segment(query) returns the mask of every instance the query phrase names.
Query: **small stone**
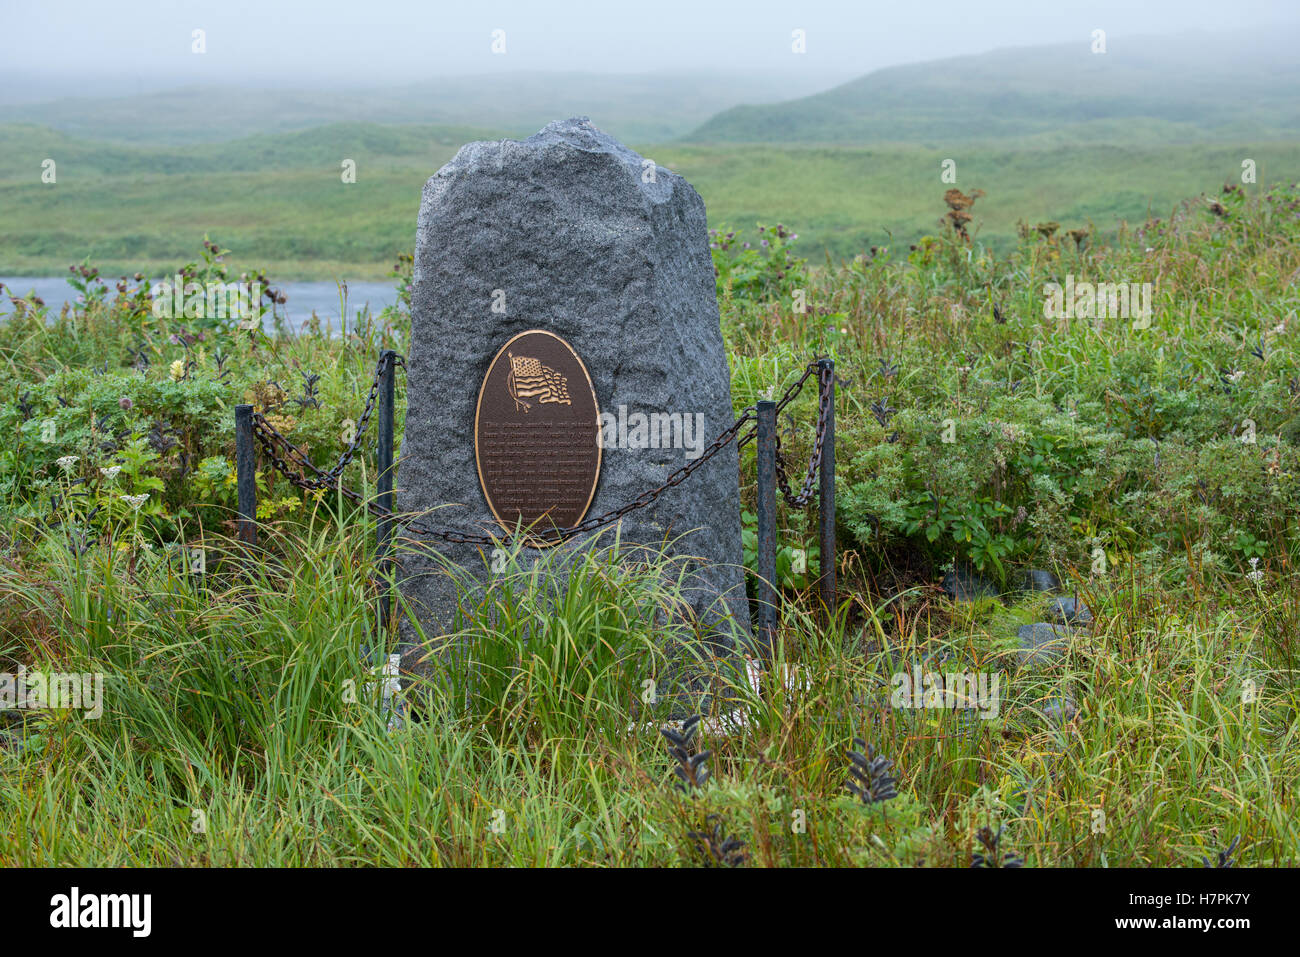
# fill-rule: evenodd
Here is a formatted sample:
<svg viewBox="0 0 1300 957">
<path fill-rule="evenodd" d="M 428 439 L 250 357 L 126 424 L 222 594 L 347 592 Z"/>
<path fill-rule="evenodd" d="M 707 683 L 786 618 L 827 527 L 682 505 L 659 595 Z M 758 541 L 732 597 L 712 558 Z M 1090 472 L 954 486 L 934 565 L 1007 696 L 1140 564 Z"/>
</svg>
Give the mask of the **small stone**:
<svg viewBox="0 0 1300 957">
<path fill-rule="evenodd" d="M 1021 586 L 1023 591 L 1034 592 L 1054 592 L 1060 590 L 1061 584 L 1057 576 L 1050 571 L 1042 569 L 1026 569 L 1022 574 Z"/>
<path fill-rule="evenodd" d="M 945 573 L 942 583 L 943 591 L 958 601 L 972 601 L 982 598 L 995 597 L 999 594 L 997 587 L 974 571 L 964 567 L 960 567 Z"/>
<path fill-rule="evenodd" d="M 1051 724 L 1062 724 L 1071 720 L 1078 714 L 1079 708 L 1076 702 L 1068 696 L 1062 696 L 1061 698 L 1050 701 L 1042 709 L 1043 715 Z"/>
<path fill-rule="evenodd" d="M 1023 626 L 1017 630 L 1020 641 L 1019 655 L 1020 663 L 1024 665 L 1035 665 L 1052 664 L 1062 659 L 1067 648 L 1070 638 L 1074 633 L 1074 629 L 1058 624 L 1042 622 Z"/>
<path fill-rule="evenodd" d="M 1085 626 L 1090 625 L 1093 619 L 1092 613 L 1085 603 L 1069 596 L 1054 598 L 1048 608 L 1048 617 L 1053 621 L 1059 624 Z"/>
</svg>

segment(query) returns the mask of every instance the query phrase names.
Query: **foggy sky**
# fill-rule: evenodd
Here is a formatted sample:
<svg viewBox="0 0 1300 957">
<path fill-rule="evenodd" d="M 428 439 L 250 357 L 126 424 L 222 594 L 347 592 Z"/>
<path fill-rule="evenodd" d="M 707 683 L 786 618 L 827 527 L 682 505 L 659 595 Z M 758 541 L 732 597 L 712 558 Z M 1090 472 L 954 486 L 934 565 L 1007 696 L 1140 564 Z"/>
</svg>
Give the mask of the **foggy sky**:
<svg viewBox="0 0 1300 957">
<path fill-rule="evenodd" d="M 3 72 L 37 79 L 93 75 L 149 78 L 187 84 L 330 81 L 349 86 L 373 86 L 443 75 L 523 70 L 618 72 L 700 71 L 802 73 L 845 79 L 886 66 L 1015 46 L 1086 41 L 1093 29 L 1104 29 L 1112 48 L 1126 36 L 1249 29 L 1300 22 L 1300 3 L 1289 0 L 1167 0 L 1020 0 L 784 2 L 769 0 L 520 0 L 516 2 L 420 0 L 229 0 L 220 4 L 190 0 L 0 0 L 0 31 L 5 47 Z M 806 30 L 807 54 L 791 53 L 791 31 Z M 206 54 L 191 53 L 193 29 L 206 31 Z M 506 54 L 492 54 L 492 30 L 505 30 Z"/>
</svg>

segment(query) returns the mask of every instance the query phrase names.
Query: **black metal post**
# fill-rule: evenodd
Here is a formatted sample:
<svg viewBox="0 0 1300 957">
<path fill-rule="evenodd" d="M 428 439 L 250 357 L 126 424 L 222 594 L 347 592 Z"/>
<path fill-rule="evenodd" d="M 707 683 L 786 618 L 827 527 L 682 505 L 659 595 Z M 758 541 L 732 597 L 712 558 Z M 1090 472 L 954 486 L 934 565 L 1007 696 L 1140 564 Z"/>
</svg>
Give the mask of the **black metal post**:
<svg viewBox="0 0 1300 957">
<path fill-rule="evenodd" d="M 253 405 L 236 405 L 235 410 L 236 438 L 236 455 L 238 518 L 237 523 L 238 537 L 245 545 L 256 546 L 258 538 L 256 519 L 256 485 L 255 481 L 256 465 L 252 419 Z"/>
<path fill-rule="evenodd" d="M 377 494 L 378 505 L 388 513 L 393 511 L 394 412 L 396 355 L 391 349 L 382 354 L 383 363 L 378 396 L 378 433 Z M 380 517 L 377 531 L 377 550 L 378 568 L 381 579 L 386 579 L 390 565 L 387 557 L 393 533 L 393 520 L 388 517 Z M 379 607 L 379 635 L 383 635 L 389 619 L 390 597 L 387 580 L 381 584 Z"/>
<path fill-rule="evenodd" d="M 837 574 L 836 539 L 835 477 L 835 380 L 833 359 L 821 359 L 818 364 L 823 375 L 829 374 L 829 404 L 820 464 L 819 523 L 820 540 L 819 544 L 821 577 L 819 584 L 820 596 L 828 617 L 833 616 L 836 608 Z"/>
<path fill-rule="evenodd" d="M 757 590 L 760 652 L 770 661 L 775 649 L 777 619 L 776 568 L 776 402 L 760 400 L 757 404 Z"/>
</svg>

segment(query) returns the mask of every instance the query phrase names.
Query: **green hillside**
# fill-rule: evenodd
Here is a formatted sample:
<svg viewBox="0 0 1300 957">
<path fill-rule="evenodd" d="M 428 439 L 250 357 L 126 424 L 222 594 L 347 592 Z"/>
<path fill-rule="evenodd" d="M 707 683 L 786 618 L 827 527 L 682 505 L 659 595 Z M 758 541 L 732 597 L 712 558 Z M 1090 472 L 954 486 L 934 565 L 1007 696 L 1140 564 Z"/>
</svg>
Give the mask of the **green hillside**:
<svg viewBox="0 0 1300 957">
<path fill-rule="evenodd" d="M 1092 54 L 1087 38 L 1070 45 L 1010 49 L 880 70 L 825 92 L 777 104 L 738 106 L 722 112 L 685 137 L 692 142 L 756 142 L 846 144 L 909 142 L 938 146 L 956 141 L 999 141 L 1008 137 L 1068 137 L 1082 145 L 1103 134 L 1109 141 L 1133 144 L 1238 139 L 1292 138 L 1300 125 L 1300 67 L 1295 52 L 1300 35 L 1294 31 L 1108 40 L 1105 54 Z"/>
<path fill-rule="evenodd" d="M 262 135 L 198 147 L 144 147 L 95 143 L 37 127 L 0 127 L 0 274 L 56 275 L 88 256 L 112 275 L 142 269 L 164 272 L 189 258 L 204 233 L 232 249 L 240 266 L 267 267 L 280 278 L 380 278 L 398 253 L 411 249 L 422 183 L 466 141 L 501 137 L 499 132 L 452 127 L 343 124 L 276 136 Z M 1070 228 L 1091 223 L 1102 232 L 1152 216 L 1165 218 L 1180 198 L 1217 192 L 1225 181 L 1239 177 L 1242 156 L 1256 160 L 1260 183 L 1300 179 L 1300 143 L 1147 146 L 1055 145 L 1043 137 L 1001 146 L 973 145 L 941 152 L 919 146 L 805 147 L 741 144 L 640 146 L 644 154 L 687 177 L 705 199 L 713 226 L 751 227 L 756 222 L 785 222 L 797 228 L 804 255 L 850 257 L 875 244 L 903 247 L 936 230 L 944 207 L 941 162 L 955 158 L 959 188 L 986 190 L 974 210 L 981 240 L 1005 249 L 1013 240 L 1017 221 L 1057 220 Z M 40 182 L 41 161 L 56 158 L 57 184 Z M 341 162 L 345 157 L 357 162 L 356 183 L 343 184 Z"/>
<path fill-rule="evenodd" d="M 520 73 L 442 78 L 398 87 L 355 90 L 318 89 L 306 90 L 229 87 L 193 87 L 129 96 L 64 98 L 42 103 L 0 104 L 0 124 L 33 124 L 96 140 L 173 145 L 222 142 L 248 135 L 282 134 L 325 125 L 360 122 L 486 127 L 525 137 L 555 119 L 582 114 L 625 141 L 655 141 L 680 137 L 719 111 L 740 103 L 773 102 L 825 88 L 830 83 L 815 76 L 739 76 L 722 74 L 638 75 L 540 74 Z"/>
<path fill-rule="evenodd" d="M 734 107 L 706 120 L 713 107 L 769 97 L 781 85 L 770 77 L 743 88 L 734 79 L 673 77 L 497 76 L 409 86 L 386 95 L 191 90 L 0 109 L 0 115 L 24 119 L 0 129 L 0 274 L 57 274 L 88 256 L 109 272 L 170 269 L 186 260 L 204 233 L 232 249 L 241 265 L 270 268 L 282 279 L 380 278 L 412 243 L 422 184 L 466 141 L 526 136 L 557 116 L 581 112 L 662 165 L 682 173 L 703 194 L 713 226 L 783 222 L 798 230 L 803 256 L 849 258 L 875 244 L 900 251 L 938 229 L 948 186 L 985 192 L 973 211 L 978 239 L 1002 250 L 1014 243 L 1018 222 L 1053 221 L 1110 235 L 1119 225 L 1167 217 L 1178 202 L 1240 180 L 1243 160 L 1254 160 L 1259 184 L 1300 180 L 1300 74 L 1291 34 L 1110 40 L 1104 56 L 1090 53 L 1087 45 L 1023 48 L 883 70 L 815 96 L 762 106 Z M 58 183 L 41 183 L 41 163 L 56 159 Z M 356 183 L 341 182 L 343 159 L 356 161 Z M 955 182 L 940 179 L 945 159 L 955 163 Z M 365 119 L 324 123 L 322 118 L 355 115 Z M 682 140 L 687 121 L 703 124 Z"/>
<path fill-rule="evenodd" d="M 255 134 L 219 143 L 178 146 L 151 146 L 87 140 L 57 130 L 31 125 L 0 127 L 0 168 L 5 178 L 23 182 L 34 167 L 39 173 L 39 156 L 57 159 L 60 186 L 70 177 L 85 178 L 286 170 L 317 166 L 339 171 L 343 158 L 354 159 L 359 165 L 367 162 L 427 164 L 444 162 L 463 144 L 472 140 L 500 138 L 505 134 L 491 129 L 436 125 L 381 125 L 373 123 L 336 124 L 280 135 Z"/>
<path fill-rule="evenodd" d="M 784 147 L 749 144 L 689 145 L 655 149 L 654 159 L 684 174 L 704 196 L 713 225 L 749 226 L 756 222 L 793 224 L 804 256 L 848 258 L 876 245 L 905 249 L 923 235 L 940 231 L 939 219 L 947 212 L 940 175 L 943 159 L 953 158 L 957 164 L 957 185 L 966 191 L 985 190 L 973 209 L 979 239 L 1003 251 L 1015 242 L 1017 222 L 1057 221 L 1067 228 L 1090 227 L 1108 235 L 1124 221 L 1137 226 L 1150 217 L 1165 219 L 1182 199 L 1204 193 L 1216 196 L 1226 181 L 1239 181 L 1242 156 L 1255 159 L 1260 183 L 1300 179 L 1300 141 L 1248 145 L 1080 146 L 971 145 L 947 151 L 896 145 L 873 147 Z"/>
<path fill-rule="evenodd" d="M 58 132 L 29 127 L 0 128 L 0 207 L 7 212 L 0 224 L 0 274 L 58 274 L 88 256 L 110 273 L 168 270 L 191 257 L 196 240 L 206 234 L 237 251 L 241 267 L 267 267 L 283 278 L 377 278 L 385 275 L 397 253 L 412 247 L 421 184 L 466 141 L 499 136 L 488 131 L 443 127 L 385 127 L 369 124 L 350 124 L 194 147 L 133 147 L 81 141 Z M 58 180 L 53 185 L 40 182 L 41 159 L 56 157 Z M 343 183 L 341 163 L 346 158 L 356 162 L 356 182 Z"/>
</svg>

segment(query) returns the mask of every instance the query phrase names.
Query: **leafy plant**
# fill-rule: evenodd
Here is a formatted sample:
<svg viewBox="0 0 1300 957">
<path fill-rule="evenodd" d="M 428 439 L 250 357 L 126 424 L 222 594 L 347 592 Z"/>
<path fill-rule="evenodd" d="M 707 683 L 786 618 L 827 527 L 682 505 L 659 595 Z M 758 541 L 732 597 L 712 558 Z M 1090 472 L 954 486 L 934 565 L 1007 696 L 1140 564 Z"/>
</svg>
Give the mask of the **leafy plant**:
<svg viewBox="0 0 1300 957">
<path fill-rule="evenodd" d="M 793 543 L 785 544 L 778 543 L 775 560 L 776 580 L 774 584 L 781 590 L 805 590 L 819 575 L 820 546 L 816 541 L 810 542 L 797 540 Z M 742 509 L 742 538 L 745 566 L 750 575 L 756 577 L 758 568 L 757 514 L 747 509 Z M 778 535 L 790 538 L 796 535 L 794 530 L 778 528 Z"/>
<path fill-rule="evenodd" d="M 736 231 L 724 227 L 710 230 L 710 243 L 719 295 L 757 302 L 778 301 L 789 302 L 794 290 L 804 287 L 806 262 L 792 255 L 790 247 L 799 236 L 780 224 L 768 227 L 759 223 L 754 241 L 746 240 Z"/>
<path fill-rule="evenodd" d="M 879 804 L 897 797 L 896 781 L 889 772 L 894 762 L 874 754 L 871 746 L 863 739 L 854 737 L 853 743 L 858 750 L 851 749 L 846 752 L 850 762 L 849 772 L 850 776 L 845 787 L 865 805 Z"/>
<path fill-rule="evenodd" d="M 1001 823 L 996 833 L 987 827 L 982 827 L 977 834 L 977 838 L 983 850 L 972 855 L 971 868 L 1021 868 L 1024 864 L 1024 859 L 1012 851 L 1002 848 L 1001 843 L 1003 827 Z"/>
<path fill-rule="evenodd" d="M 672 772 L 679 779 L 674 786 L 684 793 L 702 788 L 709 778 L 710 773 L 706 763 L 711 755 L 708 750 L 692 754 L 692 743 L 702 717 L 698 714 L 685 719 L 680 732 L 668 727 L 660 727 L 660 733 L 669 741 L 669 753 L 677 763 Z"/>
<path fill-rule="evenodd" d="M 720 814 L 709 814 L 706 821 L 707 830 L 699 831 L 691 831 L 689 835 L 703 855 L 708 866 L 738 867 L 746 862 L 746 842 L 725 833 L 724 824 Z"/>
</svg>

